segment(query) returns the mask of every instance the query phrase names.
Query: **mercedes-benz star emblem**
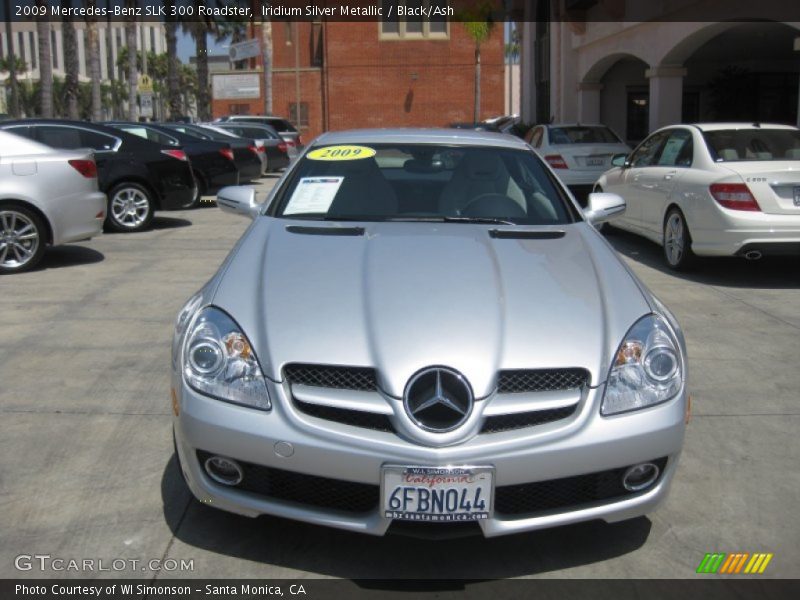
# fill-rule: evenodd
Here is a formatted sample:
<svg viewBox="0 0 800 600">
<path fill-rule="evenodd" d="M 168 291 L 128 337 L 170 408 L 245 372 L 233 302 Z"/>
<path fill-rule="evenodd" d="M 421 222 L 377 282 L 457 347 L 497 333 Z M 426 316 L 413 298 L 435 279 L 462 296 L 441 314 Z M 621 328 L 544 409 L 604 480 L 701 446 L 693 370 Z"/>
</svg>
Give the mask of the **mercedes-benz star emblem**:
<svg viewBox="0 0 800 600">
<path fill-rule="evenodd" d="M 404 396 L 404 405 L 407 413 L 414 423 L 425 430 L 440 433 L 451 431 L 463 424 L 471 413 L 474 401 L 472 391 L 468 383 L 462 375 L 456 371 L 442 367 L 432 367 L 419 372 L 408 381 Z"/>
</svg>

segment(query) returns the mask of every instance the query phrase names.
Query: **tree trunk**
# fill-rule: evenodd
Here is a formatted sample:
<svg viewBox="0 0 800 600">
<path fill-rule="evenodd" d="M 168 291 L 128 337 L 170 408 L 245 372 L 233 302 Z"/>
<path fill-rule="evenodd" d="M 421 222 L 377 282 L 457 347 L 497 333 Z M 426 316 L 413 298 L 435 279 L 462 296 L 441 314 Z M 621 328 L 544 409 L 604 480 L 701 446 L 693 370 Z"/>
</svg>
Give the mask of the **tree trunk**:
<svg viewBox="0 0 800 600">
<path fill-rule="evenodd" d="M 179 67 L 177 55 L 177 23 L 172 17 L 167 16 L 165 20 L 165 30 L 167 50 L 167 98 L 169 119 L 174 120 L 181 115 L 181 95 L 179 75 L 178 71 Z M 174 6 L 174 0 L 168 0 L 166 1 L 168 15 L 171 7 Z"/>
<path fill-rule="evenodd" d="M 12 14 L 10 0 L 5 0 L 5 9 L 8 19 L 5 23 L 5 36 L 7 43 L 7 54 L 9 62 L 9 85 L 10 89 L 9 108 L 9 112 L 13 118 L 19 118 L 19 95 L 16 71 L 16 57 L 13 50 L 13 40 L 12 23 L 9 16 Z"/>
<path fill-rule="evenodd" d="M 53 118 L 53 83 L 52 60 L 50 39 L 51 33 L 49 21 L 42 19 L 36 21 L 39 50 L 40 92 L 40 115 L 45 118 Z M 49 10 L 49 6 L 47 0 L 37 0 L 37 5 L 44 8 L 45 10 Z"/>
<path fill-rule="evenodd" d="M 96 17 L 91 16 L 87 18 L 87 44 L 88 48 L 84 50 L 89 53 L 89 76 L 91 79 L 91 120 L 97 122 L 103 120 L 102 109 L 101 84 L 102 77 L 101 70 L 100 49 Z M 94 0 L 89 0 L 89 6 L 94 8 Z"/>
<path fill-rule="evenodd" d="M 111 118 L 114 119 L 118 118 L 120 100 L 117 93 L 116 76 L 117 78 L 117 68 L 113 56 L 113 45 L 114 37 L 110 11 L 107 18 L 106 35 L 106 56 L 111 92 Z M 113 0 L 106 0 L 108 10 L 112 10 L 112 4 Z"/>
<path fill-rule="evenodd" d="M 480 86 L 481 78 L 481 55 L 480 44 L 477 43 L 475 53 L 475 78 L 474 115 L 473 119 L 474 123 L 478 123 L 480 120 L 481 92 Z"/>
<path fill-rule="evenodd" d="M 208 74 L 208 60 L 207 31 L 205 23 L 199 22 L 194 24 L 196 28 L 195 33 L 197 68 L 198 87 L 197 100 L 197 116 L 202 121 L 211 121 Z"/>
<path fill-rule="evenodd" d="M 66 16 L 62 22 L 62 37 L 64 61 L 65 79 L 64 91 L 65 95 L 67 110 L 67 115 L 69 119 L 75 120 L 79 119 L 78 98 L 78 69 L 79 71 L 77 40 L 74 24 L 71 16 Z M 61 4 L 63 9 L 71 6 L 67 0 L 62 0 Z"/>
<path fill-rule="evenodd" d="M 136 95 L 138 82 L 137 73 L 136 19 L 131 19 L 125 22 L 126 44 L 128 51 L 127 57 L 128 95 L 128 114 L 127 119 L 130 121 L 137 121 L 137 116 Z"/>
<path fill-rule="evenodd" d="M 264 91 L 264 115 L 273 115 L 272 88 L 272 65 L 273 61 L 272 42 L 272 22 L 268 19 L 263 19 L 261 26 L 261 43 Z M 294 43 L 300 43 L 297 39 Z"/>
</svg>

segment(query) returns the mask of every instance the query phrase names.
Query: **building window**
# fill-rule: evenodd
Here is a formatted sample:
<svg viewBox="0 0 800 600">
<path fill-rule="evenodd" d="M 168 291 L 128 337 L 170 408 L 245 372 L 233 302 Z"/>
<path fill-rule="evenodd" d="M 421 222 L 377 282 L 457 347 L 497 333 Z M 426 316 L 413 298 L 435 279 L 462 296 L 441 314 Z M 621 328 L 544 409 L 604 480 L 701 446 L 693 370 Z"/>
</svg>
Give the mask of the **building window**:
<svg viewBox="0 0 800 600">
<path fill-rule="evenodd" d="M 446 12 L 448 8 L 448 0 L 382 0 L 384 20 L 379 22 L 379 39 L 385 40 L 449 39 L 449 24 L 447 18 L 442 15 L 433 16 L 429 19 L 420 15 L 420 9 L 442 9 Z M 404 8 L 409 14 L 402 16 L 397 16 Z"/>
<path fill-rule="evenodd" d="M 156 53 L 156 28 L 154 27 L 150 27 L 150 46 L 149 51 L 153 53 Z"/>
<path fill-rule="evenodd" d="M 29 31 L 29 42 L 30 68 L 35 70 L 37 67 L 37 48 L 34 33 L 33 31 Z"/>
<path fill-rule="evenodd" d="M 297 103 L 289 103 L 289 108 L 288 112 L 290 121 L 297 127 L 309 127 L 308 110 L 308 102 L 300 102 L 299 119 L 297 112 Z"/>
<path fill-rule="evenodd" d="M 228 104 L 229 114 L 236 115 L 250 115 L 250 104 Z"/>
<path fill-rule="evenodd" d="M 20 31 L 18 34 L 18 49 L 15 55 L 20 58 L 24 61 L 25 59 L 24 35 L 22 31 Z"/>
<path fill-rule="evenodd" d="M 0 59 L 6 58 L 5 57 L 5 45 L 6 39 L 5 41 L 4 36 L 1 32 L 0 35 Z"/>
</svg>

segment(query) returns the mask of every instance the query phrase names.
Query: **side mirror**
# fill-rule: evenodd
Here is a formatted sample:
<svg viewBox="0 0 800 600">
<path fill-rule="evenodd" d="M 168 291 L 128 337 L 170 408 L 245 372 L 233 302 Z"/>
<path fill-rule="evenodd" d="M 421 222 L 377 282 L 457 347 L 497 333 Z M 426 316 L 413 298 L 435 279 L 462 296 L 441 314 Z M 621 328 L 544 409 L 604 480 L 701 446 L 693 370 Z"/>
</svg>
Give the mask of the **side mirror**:
<svg viewBox="0 0 800 600">
<path fill-rule="evenodd" d="M 256 201 L 256 194 L 254 188 L 243 186 L 230 186 L 220 189 L 217 195 L 217 204 L 222 211 L 248 217 L 254 220 L 258 215 L 260 206 Z"/>
<path fill-rule="evenodd" d="M 591 224 L 599 224 L 621 215 L 626 211 L 626 204 L 623 198 L 615 194 L 609 193 L 590 193 L 588 197 L 588 205 L 584 212 L 584 216 Z"/>
<path fill-rule="evenodd" d="M 629 167 L 630 165 L 627 154 L 621 153 L 623 154 L 617 154 L 613 155 L 611 162 L 612 166 L 620 167 L 625 168 Z"/>
</svg>

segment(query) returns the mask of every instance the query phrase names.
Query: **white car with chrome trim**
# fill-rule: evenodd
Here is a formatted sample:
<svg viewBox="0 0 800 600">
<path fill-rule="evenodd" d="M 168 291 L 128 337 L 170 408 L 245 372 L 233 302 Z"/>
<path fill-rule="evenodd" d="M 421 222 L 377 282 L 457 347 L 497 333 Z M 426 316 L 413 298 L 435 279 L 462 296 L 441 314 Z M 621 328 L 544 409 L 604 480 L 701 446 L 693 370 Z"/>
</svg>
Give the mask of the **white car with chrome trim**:
<svg viewBox="0 0 800 600">
<path fill-rule="evenodd" d="M 618 194 L 626 200 L 627 211 L 612 225 L 641 235 L 663 246 L 665 259 L 670 268 L 682 269 L 690 266 L 695 256 L 738 256 L 753 260 L 766 255 L 800 255 L 800 130 L 792 126 L 761 123 L 714 123 L 670 126 L 656 131 L 646 139 L 628 156 L 615 157 L 615 168 L 608 171 L 598 180 L 595 190 Z"/>
</svg>

